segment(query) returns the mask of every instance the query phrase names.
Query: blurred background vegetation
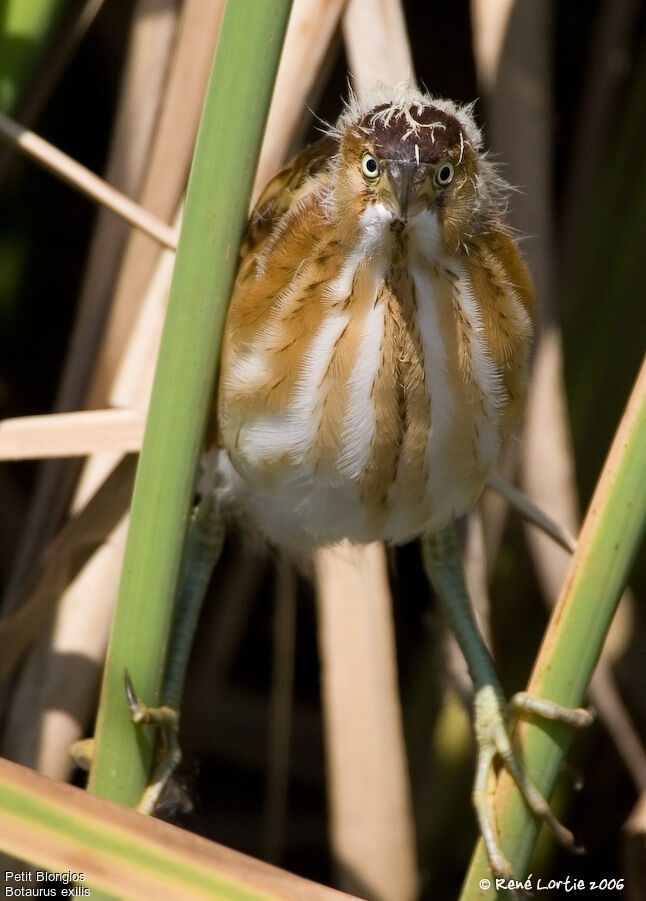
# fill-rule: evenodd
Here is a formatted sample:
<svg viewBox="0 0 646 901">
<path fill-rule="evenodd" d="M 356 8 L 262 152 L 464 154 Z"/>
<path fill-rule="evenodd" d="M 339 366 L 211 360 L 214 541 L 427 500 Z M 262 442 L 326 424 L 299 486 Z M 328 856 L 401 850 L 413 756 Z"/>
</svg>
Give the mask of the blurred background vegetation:
<svg viewBox="0 0 646 901">
<path fill-rule="evenodd" d="M 547 241 L 548 272 L 537 275 L 543 322 L 560 325 L 570 430 L 580 508 L 585 510 L 646 345 L 644 224 L 646 220 L 646 7 L 638 2 L 572 0 L 567 3 L 535 3 L 547 11 L 548 29 L 532 35 L 507 32 L 512 57 L 541 52 L 547 63 L 549 159 L 538 161 L 547 175 L 549 236 L 538 235 L 516 218 L 531 263 L 536 242 Z M 329 847 L 315 604 L 309 579 L 298 573 L 293 684 L 287 785 L 278 806 L 267 769 L 277 649 L 274 559 L 260 550 L 240 551 L 241 535 L 231 535 L 219 572 L 220 593 L 237 599 L 224 607 L 215 597 L 207 604 L 194 655 L 183 716 L 184 762 L 180 779 L 194 806 L 189 813 L 170 801 L 164 812 L 185 827 L 330 885 L 336 881 Z M 98 209 L 89 201 L 0 143 L 0 419 L 42 413 L 53 409 L 69 344 Z M 400 687 L 415 812 L 422 898 L 455 898 L 477 832 L 469 801 L 473 763 L 468 726 L 447 671 L 442 625 L 423 577 L 415 546 L 390 553 Z M 74 0 L 40 4 L 36 29 L 20 40 L 6 27 L 18 2 L 0 0 L 0 107 L 18 119 L 32 108 L 30 127 L 94 171 L 105 171 L 135 1 L 111 0 L 96 4 L 96 14 L 58 73 L 52 76 L 51 55 L 86 5 Z M 575 859 L 542 843 L 533 872 L 599 878 L 627 875 L 622 830 L 645 784 L 627 764 L 615 735 L 601 723 L 577 738 L 570 759 L 585 777 L 582 790 L 574 795 L 566 776 L 555 804 L 590 853 Z M 519 176 L 518 160 L 508 160 L 500 134 L 532 127 L 515 106 L 505 107 L 505 84 L 487 88 L 474 58 L 474 21 L 468 0 L 452 4 L 407 0 L 403 5 L 418 80 L 433 93 L 466 103 L 480 96 L 475 110 L 492 147 L 521 193 L 512 198 L 512 213 L 531 201 L 532 172 Z M 534 556 L 518 519 L 509 516 L 491 574 L 493 641 L 504 687 L 511 692 L 525 684 L 548 614 Z M 646 588 L 646 561 L 642 553 L 632 577 L 633 602 L 626 605 L 612 644 L 612 671 L 637 735 L 646 736 L 645 670 L 646 620 L 639 599 Z M 23 461 L 0 464 L 0 578 L 9 583 L 27 520 L 40 463 Z M 335 121 L 347 90 L 348 62 L 338 30 L 310 98 L 310 106 L 324 121 Z M 292 150 L 318 136 L 318 121 L 306 115 Z M 80 728 L 90 732 L 92 716 Z"/>
</svg>

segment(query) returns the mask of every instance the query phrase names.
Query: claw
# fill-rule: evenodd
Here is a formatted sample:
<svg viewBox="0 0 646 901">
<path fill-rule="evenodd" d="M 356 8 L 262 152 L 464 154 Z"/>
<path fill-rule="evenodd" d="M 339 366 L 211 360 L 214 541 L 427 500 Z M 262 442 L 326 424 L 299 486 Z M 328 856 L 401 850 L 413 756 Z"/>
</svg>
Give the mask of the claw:
<svg viewBox="0 0 646 901">
<path fill-rule="evenodd" d="M 128 670 L 124 669 L 124 686 L 128 705 L 133 719 L 136 715 L 136 712 L 139 706 L 139 701 L 137 696 Z"/>
<path fill-rule="evenodd" d="M 124 670 L 124 687 L 132 721 L 136 725 L 150 725 L 173 728 L 177 732 L 179 723 L 179 713 L 177 709 L 168 705 L 163 705 L 151 707 L 139 700 L 133 685 L 129 672 Z"/>
<path fill-rule="evenodd" d="M 474 705 L 475 721 L 474 725 L 478 751 L 477 767 L 472 799 L 493 873 L 503 878 L 510 878 L 513 872 L 502 850 L 496 828 L 490 780 L 494 773 L 494 760 L 498 756 L 517 785 L 531 811 L 547 825 L 561 844 L 572 852 L 578 854 L 584 853 L 584 849 L 576 844 L 573 834 L 553 814 L 548 803 L 522 766 L 513 750 L 507 727 L 507 706 L 494 686 L 486 684 L 476 692 Z M 515 695 L 509 707 L 526 711 L 579 728 L 587 726 L 592 722 L 593 716 L 583 708 L 567 709 L 548 701 L 530 696 L 523 692 Z"/>
<path fill-rule="evenodd" d="M 156 760 L 150 782 L 146 787 L 136 807 L 138 811 L 147 814 L 152 814 L 169 780 L 181 759 L 181 752 L 178 739 L 179 725 L 179 713 L 176 708 L 166 705 L 150 707 L 139 700 L 127 669 L 124 673 L 124 686 L 132 721 L 136 725 L 152 725 L 158 727 L 161 741 L 156 750 Z"/>
</svg>

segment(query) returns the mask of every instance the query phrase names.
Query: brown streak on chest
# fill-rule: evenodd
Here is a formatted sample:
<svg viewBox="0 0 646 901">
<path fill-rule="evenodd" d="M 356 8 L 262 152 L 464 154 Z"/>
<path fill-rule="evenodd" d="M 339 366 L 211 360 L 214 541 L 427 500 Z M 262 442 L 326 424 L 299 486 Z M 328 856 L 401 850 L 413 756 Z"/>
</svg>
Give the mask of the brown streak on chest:
<svg viewBox="0 0 646 901">
<path fill-rule="evenodd" d="M 318 387 L 324 398 L 317 430 L 314 452 L 316 472 L 321 472 L 324 468 L 332 471 L 343 449 L 343 425 L 348 403 L 348 382 L 360 352 L 363 326 L 366 316 L 372 305 L 372 297 L 375 287 L 367 263 L 359 263 L 353 277 L 350 295 L 333 305 L 334 312 L 349 311 L 349 318 L 334 345 L 328 366 Z"/>
<path fill-rule="evenodd" d="M 282 413 L 292 399 L 308 351 L 320 328 L 331 305 L 326 296 L 326 287 L 336 274 L 338 266 L 328 252 L 326 265 L 322 266 L 303 252 L 304 235 L 311 241 L 311 226 L 297 216 L 293 228 L 286 230 L 280 241 L 274 241 L 267 258 L 256 279 L 237 283 L 226 327 L 223 349 L 223 371 L 229 374 L 220 387 L 220 406 L 235 412 L 236 417 L 249 418 L 264 413 Z M 265 378 L 246 383 L 233 379 L 231 362 L 235 354 L 241 354 L 246 346 L 247 355 L 257 354 L 259 361 L 264 360 Z M 329 224 L 318 236 L 318 246 L 328 251 Z M 291 271 L 285 277 L 280 261 L 284 256 L 291 260 Z M 276 274 L 280 273 L 280 290 L 275 286 Z"/>
<path fill-rule="evenodd" d="M 444 459 L 451 470 L 471 474 L 478 465 L 477 444 L 477 434 L 473 424 L 484 408 L 482 392 L 474 377 L 472 367 L 472 327 L 459 302 L 459 280 L 449 267 L 436 266 L 434 274 L 434 289 L 439 333 L 446 353 L 446 374 L 447 386 L 453 401 L 450 421 L 445 424 L 441 437 L 436 435 L 435 450 L 435 462 Z M 430 389 L 432 396 L 433 388 L 431 384 Z"/>
<path fill-rule="evenodd" d="M 396 503 L 412 503 L 414 508 L 423 501 L 428 477 L 425 459 L 425 450 L 430 424 L 430 404 L 425 385 L 423 349 L 416 318 L 416 298 L 407 270 L 401 265 L 393 265 L 382 292 L 386 315 L 381 364 L 374 380 L 371 395 L 375 410 L 375 424 L 371 459 L 360 480 L 361 497 L 377 519 L 387 519 L 393 499 L 390 495 L 396 482 L 405 497 L 397 497 Z"/>
<path fill-rule="evenodd" d="M 528 358 L 531 339 L 533 300 L 532 286 L 527 269 L 514 242 L 504 233 L 492 233 L 472 242 L 467 260 L 468 271 L 481 312 L 484 334 L 492 359 L 500 371 L 509 399 L 502 412 L 503 429 L 510 430 L 516 427 L 524 405 L 528 376 Z"/>
</svg>

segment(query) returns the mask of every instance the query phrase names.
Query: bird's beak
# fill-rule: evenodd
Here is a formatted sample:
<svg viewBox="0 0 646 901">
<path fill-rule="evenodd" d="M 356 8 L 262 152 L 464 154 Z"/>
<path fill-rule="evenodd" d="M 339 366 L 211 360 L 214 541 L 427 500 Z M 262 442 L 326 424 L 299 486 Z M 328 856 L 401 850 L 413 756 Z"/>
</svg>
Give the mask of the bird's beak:
<svg viewBox="0 0 646 901">
<path fill-rule="evenodd" d="M 387 162 L 387 168 L 389 180 L 394 197 L 397 203 L 399 213 L 399 217 L 403 222 L 407 221 L 411 186 L 414 177 L 418 169 L 417 162 L 407 161 L 392 160 Z"/>
</svg>

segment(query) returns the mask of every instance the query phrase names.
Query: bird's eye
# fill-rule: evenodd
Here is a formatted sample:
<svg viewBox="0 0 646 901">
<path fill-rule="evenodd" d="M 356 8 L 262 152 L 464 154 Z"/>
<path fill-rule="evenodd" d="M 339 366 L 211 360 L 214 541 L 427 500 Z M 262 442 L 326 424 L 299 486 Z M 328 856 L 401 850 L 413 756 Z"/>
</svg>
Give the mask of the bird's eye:
<svg viewBox="0 0 646 901">
<path fill-rule="evenodd" d="M 380 168 L 378 160 L 373 155 L 368 152 L 365 152 L 361 160 L 361 170 L 363 174 L 367 179 L 372 180 L 376 179 L 380 173 Z"/>
<path fill-rule="evenodd" d="M 441 188 L 447 186 L 452 181 L 454 174 L 454 166 L 448 161 L 441 164 L 435 172 L 434 177 L 434 182 L 437 187 Z"/>
</svg>

